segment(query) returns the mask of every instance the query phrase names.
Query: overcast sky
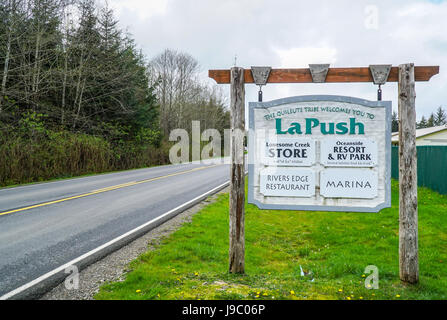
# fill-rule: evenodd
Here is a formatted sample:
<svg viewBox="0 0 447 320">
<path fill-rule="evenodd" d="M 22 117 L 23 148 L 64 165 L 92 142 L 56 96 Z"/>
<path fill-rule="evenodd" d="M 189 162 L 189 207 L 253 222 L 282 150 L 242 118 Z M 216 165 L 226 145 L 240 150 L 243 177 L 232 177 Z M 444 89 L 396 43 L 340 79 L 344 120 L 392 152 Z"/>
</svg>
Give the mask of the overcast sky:
<svg viewBox="0 0 447 320">
<path fill-rule="evenodd" d="M 355 67 L 373 64 L 399 64 L 413 62 L 417 65 L 440 65 L 440 74 L 432 78 L 430 82 L 420 82 L 416 84 L 418 118 L 427 116 L 441 105 L 447 110 L 447 0 L 400 0 L 376 1 L 330 0 L 324 1 L 278 0 L 108 0 L 122 27 L 130 32 L 149 60 L 167 48 L 188 52 L 198 60 L 201 66 L 204 81 L 215 82 L 207 79 L 207 69 L 224 69 L 233 66 L 237 55 L 237 65 L 246 68 L 257 65 L 288 68 L 307 67 L 309 63 L 330 63 L 332 67 Z M 331 94 L 351 96 L 374 100 L 377 96 L 377 87 L 372 84 L 270 84 L 264 88 L 264 101 L 297 95 L 318 94 Z M 397 84 L 390 83 L 383 86 L 383 100 L 393 100 L 393 109 L 397 111 Z M 253 85 L 246 85 L 246 101 L 257 101 L 257 88 Z"/>
</svg>

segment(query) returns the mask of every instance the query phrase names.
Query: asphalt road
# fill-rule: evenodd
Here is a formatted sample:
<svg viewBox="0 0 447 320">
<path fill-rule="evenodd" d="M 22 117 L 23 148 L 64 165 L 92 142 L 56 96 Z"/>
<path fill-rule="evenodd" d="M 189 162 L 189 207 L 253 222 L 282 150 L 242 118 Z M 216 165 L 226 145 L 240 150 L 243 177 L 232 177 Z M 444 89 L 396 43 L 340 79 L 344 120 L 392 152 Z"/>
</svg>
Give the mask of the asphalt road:
<svg viewBox="0 0 447 320">
<path fill-rule="evenodd" d="M 182 164 L 135 170 L 4 189 L 0 189 L 0 296 L 13 290 L 139 226 L 225 183 L 229 178 L 229 166 L 224 164 Z"/>
</svg>

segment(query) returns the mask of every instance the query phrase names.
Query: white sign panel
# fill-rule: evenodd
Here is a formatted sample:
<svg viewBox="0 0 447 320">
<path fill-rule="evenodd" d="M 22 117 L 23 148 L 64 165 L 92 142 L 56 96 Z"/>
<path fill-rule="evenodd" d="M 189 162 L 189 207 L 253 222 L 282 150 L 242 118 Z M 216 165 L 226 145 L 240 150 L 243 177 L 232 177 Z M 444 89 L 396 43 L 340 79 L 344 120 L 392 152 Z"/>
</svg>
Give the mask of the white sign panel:
<svg viewBox="0 0 447 320">
<path fill-rule="evenodd" d="M 373 199 L 377 197 L 378 193 L 378 177 L 377 173 L 369 169 L 346 169 L 327 169 L 322 171 L 320 175 L 320 194 L 326 198 L 342 198 L 365 199 Z"/>
<path fill-rule="evenodd" d="M 248 151 L 249 155 L 249 183 L 248 202 L 255 204 L 262 209 L 330 211 L 378 212 L 382 209 L 391 206 L 391 102 L 371 101 L 349 97 L 335 96 L 303 96 L 287 98 L 263 103 L 250 103 Z"/>
<path fill-rule="evenodd" d="M 308 169 L 274 167 L 270 167 L 260 171 L 260 192 L 265 196 L 288 197 L 312 197 L 315 193 L 315 172 Z"/>
<path fill-rule="evenodd" d="M 377 165 L 377 144 L 375 140 L 371 139 L 363 139 L 337 138 L 335 139 L 331 138 L 329 139 L 325 139 L 321 141 L 321 163 L 327 167 L 373 167 Z"/>
<path fill-rule="evenodd" d="M 315 162 L 316 149 L 315 148 L 315 140 L 305 138 L 297 139 L 289 139 L 279 138 L 267 139 L 265 140 L 265 145 L 264 164 L 272 166 L 312 166 Z"/>
</svg>

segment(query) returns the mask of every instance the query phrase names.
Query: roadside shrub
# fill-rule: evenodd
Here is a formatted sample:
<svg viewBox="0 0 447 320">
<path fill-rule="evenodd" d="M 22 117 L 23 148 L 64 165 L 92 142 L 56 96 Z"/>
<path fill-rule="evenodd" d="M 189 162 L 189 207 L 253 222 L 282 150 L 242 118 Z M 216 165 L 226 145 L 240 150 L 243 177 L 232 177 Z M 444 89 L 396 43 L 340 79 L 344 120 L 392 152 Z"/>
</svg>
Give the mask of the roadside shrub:
<svg viewBox="0 0 447 320">
<path fill-rule="evenodd" d="M 75 133 L 64 130 L 56 131 L 47 129 L 44 124 L 44 116 L 34 113 L 26 113 L 16 126 L 0 124 L 0 186 L 4 186 L 60 178 L 118 170 L 124 170 L 166 164 L 169 160 L 168 154 L 170 145 L 159 141 L 156 133 L 144 132 L 145 136 L 138 141 L 123 142 L 115 145 L 101 137 L 80 133 Z M 153 141 L 157 142 L 155 146 L 149 143 Z"/>
</svg>

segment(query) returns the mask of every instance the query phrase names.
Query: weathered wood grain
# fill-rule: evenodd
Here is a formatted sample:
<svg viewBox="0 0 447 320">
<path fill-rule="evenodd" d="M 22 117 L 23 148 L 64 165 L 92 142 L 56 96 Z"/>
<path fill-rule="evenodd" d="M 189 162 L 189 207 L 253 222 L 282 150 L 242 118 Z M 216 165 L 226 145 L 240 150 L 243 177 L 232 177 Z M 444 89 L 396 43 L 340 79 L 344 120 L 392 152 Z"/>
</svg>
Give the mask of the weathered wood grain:
<svg viewBox="0 0 447 320">
<path fill-rule="evenodd" d="M 244 150 L 245 120 L 245 98 L 244 69 L 235 67 L 231 69 L 231 100 L 230 104 L 231 118 L 231 147 L 230 184 L 230 203 L 229 250 L 229 269 L 230 273 L 244 273 L 245 269 L 245 163 Z"/>
<path fill-rule="evenodd" d="M 327 83 L 358 82 L 373 82 L 373 78 L 370 71 L 369 67 L 361 67 L 357 68 L 329 68 L 328 74 L 326 80 Z M 304 68 L 300 69 L 272 69 L 271 73 L 268 80 L 268 83 L 312 83 L 312 77 L 309 68 Z M 415 76 L 415 81 L 429 81 L 431 77 L 439 73 L 439 66 L 418 66 L 414 68 Z M 230 70 L 209 70 L 209 77 L 213 79 L 219 84 L 230 84 Z M 387 82 L 398 82 L 399 67 L 392 67 L 388 78 Z M 244 71 L 245 83 L 254 83 L 250 68 Z"/>
<path fill-rule="evenodd" d="M 400 279 L 405 282 L 413 284 L 419 282 L 418 247 L 418 209 L 417 186 L 417 158 L 416 139 L 415 80 L 415 69 L 413 64 L 404 64 L 399 66 L 399 82 L 398 86 L 399 110 L 399 249 Z"/>
</svg>

